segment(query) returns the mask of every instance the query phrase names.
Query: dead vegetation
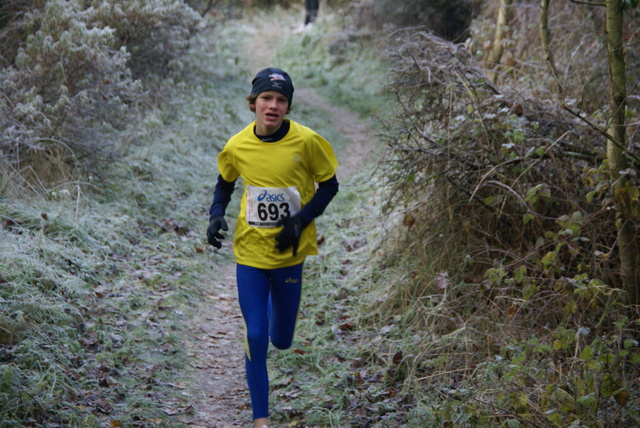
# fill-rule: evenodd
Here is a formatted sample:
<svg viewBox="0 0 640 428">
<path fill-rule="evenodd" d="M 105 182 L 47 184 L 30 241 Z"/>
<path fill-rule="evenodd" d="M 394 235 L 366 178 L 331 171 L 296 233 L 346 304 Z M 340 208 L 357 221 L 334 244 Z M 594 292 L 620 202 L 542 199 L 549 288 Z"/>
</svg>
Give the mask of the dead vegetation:
<svg viewBox="0 0 640 428">
<path fill-rule="evenodd" d="M 578 419 L 588 426 L 638 422 L 638 392 L 630 380 L 637 377 L 638 340 L 637 308 L 628 305 L 621 289 L 613 190 L 606 166 L 606 119 L 608 112 L 606 50 L 599 37 L 602 12 L 575 5 L 555 4 L 553 46 L 559 75 L 552 75 L 542 59 L 536 34 L 537 4 L 526 2 L 513 5 L 511 27 L 495 84 L 487 76 L 483 60 L 490 46 L 495 8 L 480 16 L 472 27 L 472 37 L 464 44 L 450 44 L 427 30 L 414 29 L 395 33 L 397 43 L 388 51 L 393 65 L 390 91 L 396 96 L 398 108 L 394 119 L 386 121 L 382 137 L 388 148 L 388 156 L 380 167 L 388 186 L 386 212 L 397 221 L 395 251 L 389 251 L 385 267 L 401 275 L 402 281 L 381 282 L 371 293 L 377 303 L 368 308 L 363 318 L 378 326 L 394 321 L 419 337 L 414 354 L 407 361 L 414 374 L 407 382 L 441 396 L 441 401 L 433 406 L 446 422 L 457 419 L 444 413 L 451 396 L 466 399 L 466 409 L 454 414 L 487 424 L 487 413 L 514 426 L 567 426 Z M 637 190 L 638 150 L 634 128 L 630 126 L 631 142 L 626 154 L 632 165 L 628 172 Z M 629 54 L 630 94 L 637 95 L 636 56 Z M 629 109 L 630 123 L 637 119 L 637 110 Z M 631 20 L 626 30 L 632 33 L 636 21 Z"/>
</svg>

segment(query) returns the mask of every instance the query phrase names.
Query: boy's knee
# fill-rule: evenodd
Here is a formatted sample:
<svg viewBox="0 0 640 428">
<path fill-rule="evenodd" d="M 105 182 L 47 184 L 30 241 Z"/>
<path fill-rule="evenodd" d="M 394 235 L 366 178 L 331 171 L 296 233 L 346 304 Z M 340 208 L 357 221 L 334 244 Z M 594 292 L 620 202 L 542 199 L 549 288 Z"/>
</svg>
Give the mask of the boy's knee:
<svg viewBox="0 0 640 428">
<path fill-rule="evenodd" d="M 272 338 L 272 343 L 277 349 L 284 350 L 289 349 L 292 345 L 293 338 Z"/>
<path fill-rule="evenodd" d="M 264 346 L 265 342 L 268 342 L 268 335 L 266 330 L 256 329 L 249 329 L 246 333 L 246 340 L 252 347 L 255 345 L 259 346 L 262 345 Z"/>
</svg>

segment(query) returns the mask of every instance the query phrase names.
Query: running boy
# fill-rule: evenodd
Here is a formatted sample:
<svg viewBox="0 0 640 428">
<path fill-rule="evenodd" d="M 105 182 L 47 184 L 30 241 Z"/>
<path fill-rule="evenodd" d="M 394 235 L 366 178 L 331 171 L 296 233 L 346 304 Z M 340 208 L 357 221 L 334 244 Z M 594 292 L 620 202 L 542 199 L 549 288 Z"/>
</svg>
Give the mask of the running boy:
<svg viewBox="0 0 640 428">
<path fill-rule="evenodd" d="M 218 156 L 219 175 L 210 212 L 210 222 L 207 232 L 208 242 L 216 248 L 221 248 L 222 231 L 229 230 L 224 216 L 238 177 L 243 177 L 244 189 L 234 237 L 234 250 L 239 302 L 245 323 L 245 364 L 255 426 L 259 428 L 268 427 L 269 407 L 269 384 L 266 360 L 269 341 L 278 349 L 288 349 L 292 344 L 301 294 L 303 263 L 307 255 L 317 255 L 317 243 L 314 219 L 322 213 L 338 191 L 339 185 L 336 177 L 337 161 L 331 145 L 316 132 L 285 117 L 291 110 L 294 87 L 289 74 L 277 68 L 266 68 L 257 73 L 252 82 L 251 93 L 246 97 L 250 110 L 255 113 L 255 121 L 230 139 Z"/>
</svg>

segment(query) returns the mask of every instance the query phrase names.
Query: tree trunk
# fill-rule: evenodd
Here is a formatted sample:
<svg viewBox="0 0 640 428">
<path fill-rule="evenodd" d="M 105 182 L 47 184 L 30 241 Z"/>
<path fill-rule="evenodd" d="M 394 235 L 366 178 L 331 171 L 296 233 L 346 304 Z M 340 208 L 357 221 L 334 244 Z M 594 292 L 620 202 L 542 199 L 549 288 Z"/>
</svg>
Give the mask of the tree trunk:
<svg viewBox="0 0 640 428">
<path fill-rule="evenodd" d="M 606 30 L 611 86 L 611 110 L 610 125 L 607 132 L 613 141 L 607 141 L 607 151 L 608 167 L 614 183 L 614 196 L 617 212 L 618 243 L 621 268 L 621 279 L 624 290 L 628 293 L 630 303 L 635 304 L 640 303 L 640 263 L 635 232 L 635 219 L 632 214 L 629 187 L 633 185 L 621 171 L 629 167 L 622 150 L 626 146 L 625 115 L 626 81 L 626 73 L 622 34 L 623 24 L 623 0 L 607 0 L 606 11 Z"/>
<path fill-rule="evenodd" d="M 510 9 L 513 0 L 500 0 L 500 4 L 496 26 L 496 30 L 492 48 L 486 60 L 489 71 L 488 74 L 489 79 L 492 83 L 496 83 L 497 79 L 497 69 L 499 66 L 504 50 L 504 40 L 506 37 L 509 29 Z"/>
<path fill-rule="evenodd" d="M 548 24 L 548 16 L 551 0 L 540 0 L 540 10 L 539 31 L 541 42 L 541 47 L 545 61 L 557 83 L 557 91 L 562 92 L 562 85 L 559 79 L 559 75 L 556 67 L 551 46 L 551 36 Z"/>
</svg>

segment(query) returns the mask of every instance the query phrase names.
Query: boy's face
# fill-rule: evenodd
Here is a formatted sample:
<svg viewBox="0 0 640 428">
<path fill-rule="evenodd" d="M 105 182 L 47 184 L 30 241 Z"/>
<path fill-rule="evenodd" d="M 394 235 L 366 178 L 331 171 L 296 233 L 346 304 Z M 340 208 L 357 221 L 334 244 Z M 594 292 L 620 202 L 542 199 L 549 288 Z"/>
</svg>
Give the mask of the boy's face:
<svg viewBox="0 0 640 428">
<path fill-rule="evenodd" d="M 254 105 L 250 103 L 250 107 L 255 110 L 256 120 L 256 133 L 259 135 L 270 135 L 276 132 L 280 127 L 288 110 L 288 100 L 282 93 L 275 91 L 266 91 L 259 94 Z"/>
</svg>

